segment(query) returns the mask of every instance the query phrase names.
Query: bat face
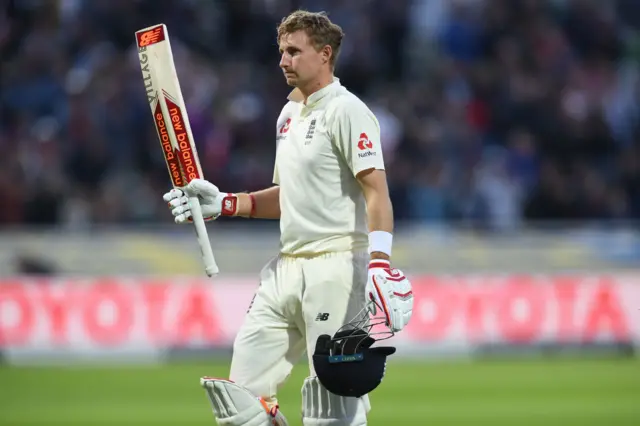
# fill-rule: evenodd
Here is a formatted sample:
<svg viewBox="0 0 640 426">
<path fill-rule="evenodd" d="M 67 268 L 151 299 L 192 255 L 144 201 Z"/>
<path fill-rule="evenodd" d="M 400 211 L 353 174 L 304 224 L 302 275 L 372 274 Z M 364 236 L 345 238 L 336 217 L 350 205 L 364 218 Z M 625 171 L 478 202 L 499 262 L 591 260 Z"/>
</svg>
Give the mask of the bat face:
<svg viewBox="0 0 640 426">
<path fill-rule="evenodd" d="M 164 23 L 136 31 L 136 39 L 140 64 L 147 98 L 162 150 L 173 186 L 180 189 L 185 186 L 193 179 L 203 177 L 202 171 L 198 157 L 175 67 L 167 30 Z M 211 247 L 198 197 L 191 195 L 189 203 L 206 273 L 211 277 L 219 272 Z"/>
<path fill-rule="evenodd" d="M 151 105 L 157 97 L 157 87 L 154 86 L 150 67 L 151 65 L 147 47 L 150 43 L 149 39 L 143 37 L 143 35 L 149 33 L 137 32 L 136 35 L 138 42 L 138 52 L 143 78 L 144 85 L 146 92 L 148 103 Z M 155 86 L 159 83 L 156 80 Z"/>
<path fill-rule="evenodd" d="M 183 187 L 194 178 L 203 178 L 202 170 L 198 157 L 176 71 L 168 35 L 165 25 L 160 24 L 136 32 L 139 58 L 147 100 L 150 106 L 156 128 L 171 180 L 174 187 Z"/>
<path fill-rule="evenodd" d="M 182 187 L 186 185 L 178 157 L 178 152 L 174 148 L 172 144 L 164 117 L 161 110 L 160 103 L 156 101 L 153 115 L 156 128 L 160 141 L 168 168 L 171 180 L 174 187 Z"/>
<path fill-rule="evenodd" d="M 169 114 L 170 120 L 176 139 L 178 146 L 179 158 L 182 170 L 188 182 L 196 178 L 202 178 L 202 175 L 192 139 L 187 130 L 187 125 L 184 118 L 184 113 L 180 106 L 175 102 L 171 100 L 169 95 L 165 92 L 165 101 Z"/>
</svg>

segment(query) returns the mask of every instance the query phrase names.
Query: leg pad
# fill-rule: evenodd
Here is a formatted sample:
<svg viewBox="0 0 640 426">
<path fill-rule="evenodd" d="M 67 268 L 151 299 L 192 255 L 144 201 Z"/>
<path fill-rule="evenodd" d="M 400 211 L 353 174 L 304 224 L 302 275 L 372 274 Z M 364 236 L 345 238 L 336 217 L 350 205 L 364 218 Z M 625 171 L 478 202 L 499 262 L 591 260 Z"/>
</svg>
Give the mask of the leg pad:
<svg viewBox="0 0 640 426">
<path fill-rule="evenodd" d="M 366 426 L 367 422 L 367 414 L 370 409 L 370 403 L 367 395 L 360 398 L 339 396 L 331 393 L 325 389 L 316 377 L 310 377 L 305 380 L 302 389 L 303 417 L 303 422 L 304 426 Z"/>
<path fill-rule="evenodd" d="M 279 410 L 277 405 L 270 408 L 263 398 L 255 396 L 247 389 L 228 380 L 208 377 L 204 377 L 200 379 L 201 385 L 205 390 L 211 404 L 214 415 L 219 426 L 288 426 L 287 420 Z"/>
</svg>

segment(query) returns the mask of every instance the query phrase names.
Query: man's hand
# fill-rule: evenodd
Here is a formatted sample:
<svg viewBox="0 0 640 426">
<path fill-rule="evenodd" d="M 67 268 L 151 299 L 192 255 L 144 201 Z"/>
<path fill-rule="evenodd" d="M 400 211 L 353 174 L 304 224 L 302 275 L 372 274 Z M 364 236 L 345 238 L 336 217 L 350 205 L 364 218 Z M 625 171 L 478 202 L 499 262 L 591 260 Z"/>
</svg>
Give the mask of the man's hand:
<svg viewBox="0 0 640 426">
<path fill-rule="evenodd" d="M 183 190 L 177 189 L 173 189 L 163 196 L 164 201 L 168 203 L 176 223 L 180 224 L 191 221 L 191 213 L 188 198 L 194 196 L 198 196 L 200 202 L 203 215 L 206 220 L 214 220 L 220 216 L 235 216 L 238 212 L 238 199 L 237 195 L 229 193 L 221 193 L 215 185 L 205 180 L 199 179 L 193 179 Z"/>
<path fill-rule="evenodd" d="M 372 259 L 369 264 L 368 280 L 366 287 L 366 297 L 374 303 L 369 304 L 371 312 L 374 316 L 379 308 L 385 316 L 387 325 L 392 332 L 397 332 L 403 329 L 408 323 L 412 315 L 413 303 L 413 295 L 411 285 L 409 281 L 400 270 L 391 268 L 389 261 L 378 259 Z"/>
</svg>

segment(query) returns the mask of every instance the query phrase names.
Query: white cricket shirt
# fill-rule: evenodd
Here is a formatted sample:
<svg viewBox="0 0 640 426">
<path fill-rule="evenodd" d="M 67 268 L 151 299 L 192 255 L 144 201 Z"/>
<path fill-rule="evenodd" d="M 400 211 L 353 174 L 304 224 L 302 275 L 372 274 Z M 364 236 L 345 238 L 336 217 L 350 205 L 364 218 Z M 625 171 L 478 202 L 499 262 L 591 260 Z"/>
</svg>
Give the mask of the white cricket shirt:
<svg viewBox="0 0 640 426">
<path fill-rule="evenodd" d="M 361 100 L 341 85 L 338 78 L 334 78 L 333 83 L 312 94 L 304 105 L 302 94 L 297 90 L 292 91 L 278 119 L 276 132 L 277 150 L 273 182 L 280 186 L 280 205 L 281 253 L 293 255 L 313 255 L 326 252 L 368 250 L 368 232 L 365 200 L 360 186 L 355 177 L 361 171 L 372 168 L 384 170 L 379 124 L 375 116 Z"/>
</svg>

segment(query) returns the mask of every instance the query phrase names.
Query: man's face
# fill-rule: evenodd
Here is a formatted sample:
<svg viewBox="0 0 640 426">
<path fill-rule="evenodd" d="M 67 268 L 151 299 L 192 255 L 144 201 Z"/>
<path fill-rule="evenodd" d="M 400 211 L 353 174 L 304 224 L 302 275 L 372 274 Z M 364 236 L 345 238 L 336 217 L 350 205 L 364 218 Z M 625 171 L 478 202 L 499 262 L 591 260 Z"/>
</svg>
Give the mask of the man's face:
<svg viewBox="0 0 640 426">
<path fill-rule="evenodd" d="M 327 48 L 317 51 L 310 41 L 305 31 L 300 30 L 293 33 L 283 35 L 279 42 L 280 47 L 281 59 L 279 64 L 285 76 L 288 85 L 296 87 L 303 86 L 310 81 L 314 80 L 326 64 L 327 65 L 330 53 Z"/>
</svg>

